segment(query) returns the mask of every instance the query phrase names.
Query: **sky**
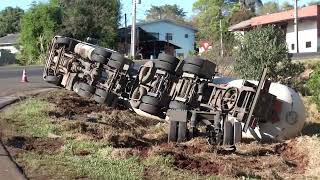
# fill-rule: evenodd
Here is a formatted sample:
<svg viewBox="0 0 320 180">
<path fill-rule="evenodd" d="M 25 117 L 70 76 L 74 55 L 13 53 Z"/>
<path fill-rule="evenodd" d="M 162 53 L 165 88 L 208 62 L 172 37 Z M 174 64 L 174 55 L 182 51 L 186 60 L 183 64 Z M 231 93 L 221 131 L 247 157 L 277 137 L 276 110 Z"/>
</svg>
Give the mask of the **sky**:
<svg viewBox="0 0 320 180">
<path fill-rule="evenodd" d="M 146 10 L 147 10 L 153 5 L 158 6 L 168 4 L 172 4 L 170 5 L 177 4 L 181 8 L 183 8 L 186 13 L 187 17 L 191 17 L 193 13 L 192 11 L 192 7 L 193 3 L 197 0 L 141 0 L 141 4 L 137 4 L 137 20 L 141 20 L 144 19 Z M 1 10 L 8 6 L 16 7 L 17 6 L 21 8 L 26 10 L 26 9 L 30 8 L 30 4 L 35 0 L 0 0 L 0 10 Z M 127 13 L 128 21 L 128 25 L 132 24 L 131 23 L 131 19 L 132 5 L 132 0 L 121 0 L 122 6 L 122 18 L 120 23 L 124 26 L 124 14 Z M 306 4 L 314 0 L 298 0 L 299 6 Z M 276 0 L 277 2 L 281 4 L 285 1 L 292 2 L 293 4 L 293 0 Z M 46 2 L 49 0 L 36 0 L 38 1 L 42 2 Z M 264 4 L 265 3 L 271 0 L 262 0 Z"/>
</svg>

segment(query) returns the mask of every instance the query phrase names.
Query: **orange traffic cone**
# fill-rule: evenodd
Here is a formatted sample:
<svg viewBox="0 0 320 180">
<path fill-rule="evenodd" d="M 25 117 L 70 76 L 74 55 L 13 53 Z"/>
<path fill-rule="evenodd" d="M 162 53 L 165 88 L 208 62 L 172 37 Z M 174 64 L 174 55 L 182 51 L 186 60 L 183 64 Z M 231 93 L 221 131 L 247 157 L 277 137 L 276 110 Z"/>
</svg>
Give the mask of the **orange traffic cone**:
<svg viewBox="0 0 320 180">
<path fill-rule="evenodd" d="M 25 82 L 23 83 L 28 82 L 27 75 L 26 76 L 26 71 L 27 70 L 23 69 L 22 77 L 20 82 Z"/>
</svg>

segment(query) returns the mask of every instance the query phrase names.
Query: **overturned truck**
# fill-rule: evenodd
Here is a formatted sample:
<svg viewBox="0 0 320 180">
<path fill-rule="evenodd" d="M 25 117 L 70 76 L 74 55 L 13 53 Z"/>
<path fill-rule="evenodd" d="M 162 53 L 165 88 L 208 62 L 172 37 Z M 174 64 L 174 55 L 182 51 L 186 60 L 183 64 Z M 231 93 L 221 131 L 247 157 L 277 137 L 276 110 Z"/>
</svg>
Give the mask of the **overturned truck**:
<svg viewBox="0 0 320 180">
<path fill-rule="evenodd" d="M 305 109 L 299 95 L 290 88 L 280 84 L 270 82 L 267 77 L 267 67 L 263 71 L 258 81 L 237 80 L 216 76 L 216 65 L 209 60 L 194 56 L 181 60 L 166 54 L 160 54 L 158 59 L 148 61 L 144 64 L 135 63 L 113 50 L 66 37 L 57 36 L 53 38 L 49 49 L 43 75 L 43 80 L 76 92 L 79 96 L 94 99 L 97 103 L 112 107 L 122 106 L 129 109 L 140 115 L 156 119 L 169 123 L 168 134 L 168 141 L 178 142 L 190 140 L 195 137 L 202 136 L 207 137 L 209 143 L 219 145 L 233 145 L 241 141 L 242 137 L 253 137 L 259 140 L 268 141 L 276 141 L 288 139 L 298 135 L 303 127 L 305 119 Z"/>
</svg>

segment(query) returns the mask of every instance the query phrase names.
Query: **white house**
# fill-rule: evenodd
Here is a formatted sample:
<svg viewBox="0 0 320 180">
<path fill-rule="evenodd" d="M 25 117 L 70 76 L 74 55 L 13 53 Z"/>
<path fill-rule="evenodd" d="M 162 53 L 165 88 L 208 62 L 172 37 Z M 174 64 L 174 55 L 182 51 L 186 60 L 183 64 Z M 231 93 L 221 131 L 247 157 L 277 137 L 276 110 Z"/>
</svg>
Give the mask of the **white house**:
<svg viewBox="0 0 320 180">
<path fill-rule="evenodd" d="M 19 50 L 15 47 L 18 43 L 19 34 L 7 34 L 9 35 L 0 38 L 0 50 L 9 50 L 12 54 L 16 54 L 18 51 Z"/>
<path fill-rule="evenodd" d="M 195 28 L 169 20 L 157 20 L 155 21 L 148 22 L 142 23 L 138 23 L 137 26 L 156 37 L 158 41 L 165 41 L 177 46 L 178 46 L 182 49 L 176 49 L 176 56 L 180 56 L 185 57 L 189 55 L 189 53 L 194 51 L 195 37 L 195 32 L 197 31 Z"/>
<path fill-rule="evenodd" d="M 299 16 L 298 31 L 299 53 L 303 53 L 318 52 L 320 51 L 320 5 L 314 5 L 298 9 L 298 18 Z M 297 53 L 296 36 L 294 30 L 294 10 L 287 11 L 276 13 L 260 16 L 254 17 L 250 19 L 229 27 L 229 31 L 240 32 L 244 33 L 255 27 L 259 26 L 263 26 L 271 24 L 276 25 L 281 27 L 286 34 L 286 40 L 289 52 L 290 53 Z"/>
</svg>

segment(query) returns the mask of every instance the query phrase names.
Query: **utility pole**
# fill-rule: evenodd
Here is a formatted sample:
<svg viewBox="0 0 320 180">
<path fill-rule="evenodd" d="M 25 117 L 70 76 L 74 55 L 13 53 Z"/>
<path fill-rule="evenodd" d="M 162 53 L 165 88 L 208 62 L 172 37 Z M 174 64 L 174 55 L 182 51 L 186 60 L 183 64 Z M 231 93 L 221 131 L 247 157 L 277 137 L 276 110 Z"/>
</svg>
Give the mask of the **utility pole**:
<svg viewBox="0 0 320 180">
<path fill-rule="evenodd" d="M 221 57 L 224 57 L 223 42 L 223 36 L 222 25 L 222 21 L 220 17 L 220 43 L 221 53 Z"/>
<path fill-rule="evenodd" d="M 295 0 L 294 7 L 294 28 L 296 39 L 296 53 L 299 53 L 299 42 L 298 27 L 298 4 L 297 0 Z"/>
<path fill-rule="evenodd" d="M 132 0 L 132 18 L 131 35 L 131 57 L 134 61 L 135 58 L 136 50 L 136 8 L 137 0 Z"/>
<path fill-rule="evenodd" d="M 127 30 L 127 15 L 125 12 L 125 33 L 124 31 L 125 37 L 125 53 L 127 56 L 127 33 L 128 35 Z"/>
</svg>

